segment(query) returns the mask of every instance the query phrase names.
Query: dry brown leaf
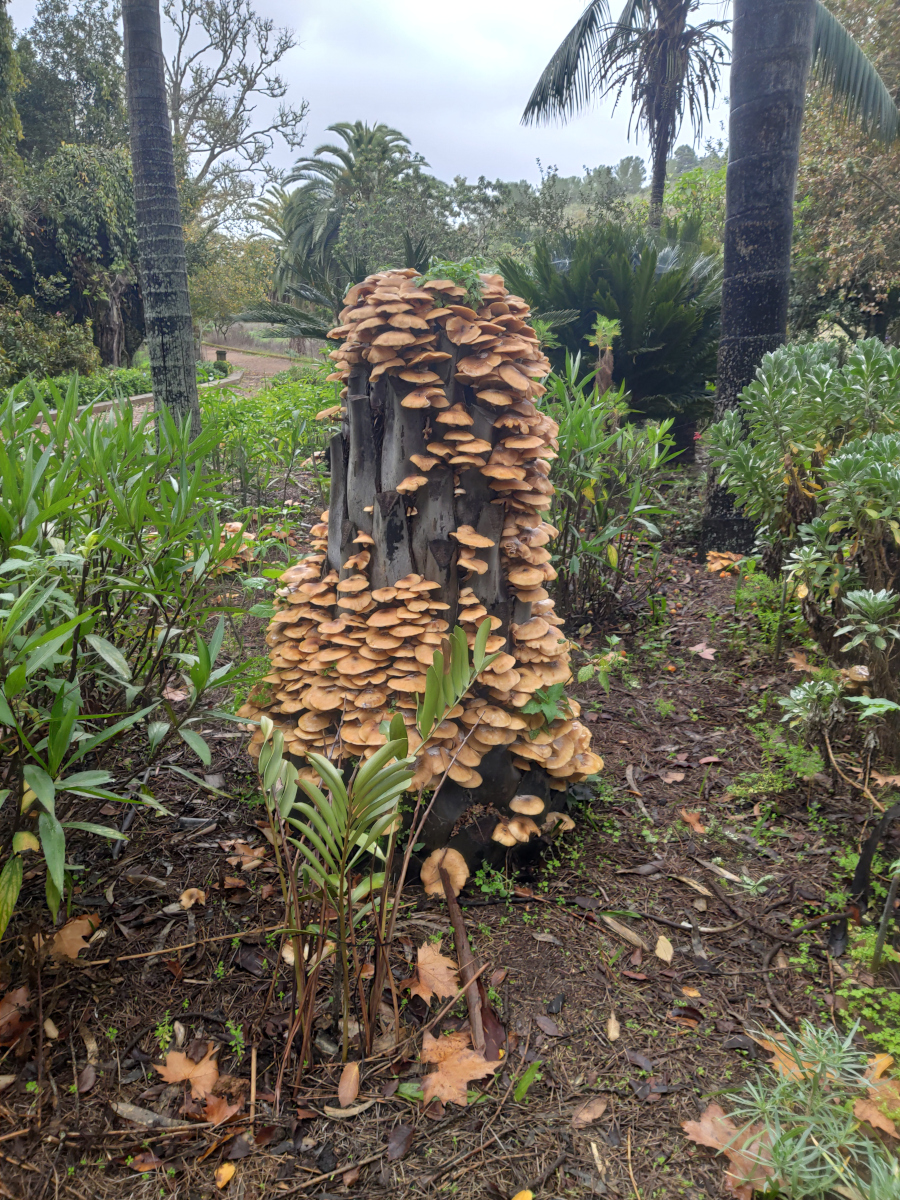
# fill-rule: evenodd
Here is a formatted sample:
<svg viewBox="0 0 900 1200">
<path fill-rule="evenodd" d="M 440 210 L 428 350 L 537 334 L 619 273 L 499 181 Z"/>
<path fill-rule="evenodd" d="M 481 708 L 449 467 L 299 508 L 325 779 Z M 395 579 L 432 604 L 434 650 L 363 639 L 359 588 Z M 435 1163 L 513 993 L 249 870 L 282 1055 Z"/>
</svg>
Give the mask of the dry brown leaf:
<svg viewBox="0 0 900 1200">
<path fill-rule="evenodd" d="M 156 1169 L 164 1165 L 164 1160 L 159 1158 L 151 1151 L 146 1151 L 137 1155 L 130 1157 L 127 1164 L 131 1169 L 137 1172 L 148 1172 Z"/>
<path fill-rule="evenodd" d="M 215 1171 L 215 1180 L 217 1189 L 224 1189 L 236 1173 L 236 1168 L 233 1162 L 224 1162 L 217 1167 Z"/>
<path fill-rule="evenodd" d="M 726 1170 L 725 1189 L 740 1200 L 752 1200 L 754 1190 L 762 1190 L 774 1173 L 769 1163 L 770 1151 L 764 1140 L 764 1131 L 758 1125 L 739 1130 L 718 1104 L 711 1103 L 701 1115 L 699 1120 L 684 1122 L 682 1128 L 691 1140 L 724 1153 L 732 1165 Z"/>
<path fill-rule="evenodd" d="M 867 1064 L 866 1077 L 871 1080 L 879 1080 L 894 1063 L 894 1059 L 892 1055 L 884 1053 L 874 1055 Z"/>
<path fill-rule="evenodd" d="M 669 784 L 683 781 L 685 777 L 685 771 L 680 771 L 668 769 L 661 772 L 659 777 L 663 783 Z"/>
<path fill-rule="evenodd" d="M 899 1137 L 897 1126 L 894 1121 L 879 1109 L 874 1101 L 868 1098 L 858 1098 L 854 1104 L 853 1112 L 857 1119 L 866 1122 L 874 1128 L 879 1129 L 893 1137 Z"/>
<path fill-rule="evenodd" d="M 804 1078 L 808 1072 L 814 1074 L 815 1066 L 802 1060 L 798 1063 L 786 1042 L 775 1034 L 768 1034 L 764 1037 L 749 1030 L 745 1030 L 750 1037 L 759 1045 L 774 1056 L 769 1061 L 774 1070 L 784 1077 L 798 1080 Z"/>
<path fill-rule="evenodd" d="M 359 1104 L 348 1108 L 336 1108 L 327 1105 L 323 1106 L 324 1116 L 334 1119 L 346 1119 L 354 1117 L 369 1109 L 376 1103 L 376 1099 L 370 1099 Z"/>
<path fill-rule="evenodd" d="M 701 641 L 693 646 L 689 647 L 689 651 L 698 655 L 701 659 L 713 661 L 714 657 L 717 652 L 716 648 L 709 647 L 705 641 Z"/>
<path fill-rule="evenodd" d="M 190 1059 L 186 1053 L 179 1051 L 173 1051 L 167 1054 L 165 1064 L 153 1064 L 155 1070 L 167 1083 L 190 1082 L 192 1096 L 196 1099 L 202 1099 L 212 1091 L 219 1077 L 218 1067 L 214 1057 L 217 1052 L 214 1043 L 208 1041 L 206 1053 L 198 1063 Z"/>
<path fill-rule="evenodd" d="M 599 913 L 600 917 L 609 928 L 625 940 L 630 944 L 643 950 L 649 952 L 649 947 L 640 936 L 628 927 L 620 922 L 604 913 Z"/>
<path fill-rule="evenodd" d="M 595 1096 L 577 1109 L 572 1119 L 572 1126 L 577 1129 L 583 1129 L 589 1126 L 603 1115 L 608 1105 L 608 1098 L 604 1096 Z"/>
<path fill-rule="evenodd" d="M 188 699 L 188 690 L 181 688 L 169 683 L 162 691 L 162 696 L 171 702 L 176 703 Z"/>
<path fill-rule="evenodd" d="M 670 877 L 683 883 L 702 896 L 709 898 L 713 898 L 713 893 L 703 884 L 689 877 L 677 875 L 672 875 Z"/>
<path fill-rule="evenodd" d="M 701 820 L 701 815 L 699 812 L 691 811 L 681 808 L 680 813 L 683 820 L 691 827 L 693 831 L 699 834 L 703 834 L 707 831 Z"/>
<path fill-rule="evenodd" d="M 206 900 L 206 895 L 205 891 L 199 888 L 188 888 L 180 895 L 179 900 L 180 904 L 183 909 L 191 909 L 196 902 L 205 906 Z"/>
<path fill-rule="evenodd" d="M 787 660 L 795 672 L 801 672 L 814 674 L 819 672 L 821 669 L 810 664 L 805 653 L 800 650 L 793 650 L 787 654 Z"/>
<path fill-rule="evenodd" d="M 202 1118 L 206 1121 L 211 1122 L 214 1126 L 224 1123 L 240 1112 L 243 1107 L 243 1100 L 241 1099 L 233 1105 L 229 1104 L 226 1098 L 215 1095 L 207 1095 Z"/>
<path fill-rule="evenodd" d="M 656 957 L 664 961 L 667 965 L 672 962 L 674 955 L 674 948 L 670 940 L 664 935 L 659 935 L 654 951 Z"/>
<path fill-rule="evenodd" d="M 54 936 L 49 943 L 49 950 L 52 957 L 76 959 L 79 953 L 87 947 L 87 940 L 100 926 L 99 912 L 88 915 L 74 918 L 67 922 Z"/>
<path fill-rule="evenodd" d="M 235 841 L 234 846 L 235 855 L 230 856 L 225 860 L 233 867 L 239 867 L 243 871 L 253 870 L 261 865 L 267 851 L 266 846 L 252 847 L 247 842 Z"/>
<path fill-rule="evenodd" d="M 437 1038 L 426 1032 L 424 1036 L 421 1058 L 423 1062 L 437 1064 L 437 1070 L 423 1078 L 423 1098 L 426 1107 L 434 1097 L 464 1106 L 467 1102 L 467 1083 L 491 1074 L 500 1066 L 500 1062 L 487 1062 L 483 1055 L 471 1049 L 469 1031 L 464 1030 Z"/>
<path fill-rule="evenodd" d="M 360 1071 L 358 1062 L 348 1062 L 343 1068 L 338 1088 L 338 1096 L 340 1107 L 345 1109 L 352 1105 L 358 1094 L 360 1083 Z"/>
<path fill-rule="evenodd" d="M 611 1042 L 618 1040 L 621 1032 L 620 1024 L 614 1013 L 611 1013 L 608 1019 L 607 1026 L 607 1038 Z"/>
<path fill-rule="evenodd" d="M 454 996 L 459 989 L 458 968 L 453 960 L 441 954 L 438 946 L 429 942 L 418 947 L 417 956 L 417 979 L 410 988 L 411 994 L 422 998 L 425 1003 L 429 1004 L 434 994 L 441 1000 Z"/>
<path fill-rule="evenodd" d="M 900 775 L 896 774 L 884 774 L 873 770 L 871 774 L 872 781 L 879 787 L 890 786 L 900 786 Z"/>
<path fill-rule="evenodd" d="M 684 996 L 692 998 L 697 998 L 701 997 L 701 992 L 696 988 L 689 986 L 682 986 L 681 991 Z"/>
</svg>

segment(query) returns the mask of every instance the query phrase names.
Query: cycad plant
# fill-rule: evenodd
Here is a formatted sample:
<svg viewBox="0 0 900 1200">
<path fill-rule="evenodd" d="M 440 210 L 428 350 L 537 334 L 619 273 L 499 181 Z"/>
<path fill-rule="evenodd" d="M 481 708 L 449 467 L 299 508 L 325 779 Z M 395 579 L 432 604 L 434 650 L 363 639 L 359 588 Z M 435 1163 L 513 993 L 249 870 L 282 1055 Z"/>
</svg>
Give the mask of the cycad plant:
<svg viewBox="0 0 900 1200">
<path fill-rule="evenodd" d="M 553 329 L 560 348 L 547 351 L 557 370 L 563 370 L 567 353 L 574 359 L 587 351 L 599 316 L 619 324 L 612 341 L 612 385 L 626 388 L 630 409 L 641 416 L 657 419 L 684 414 L 684 420 L 697 421 L 712 411 L 707 383 L 715 378 L 720 299 L 718 262 L 698 251 L 687 228 L 680 231 L 680 237 L 668 240 L 609 222 L 556 241 L 538 241 L 530 259 L 523 263 L 503 258 L 499 264 L 511 288 L 524 297 L 539 314 L 569 310 L 578 315 Z"/>
</svg>

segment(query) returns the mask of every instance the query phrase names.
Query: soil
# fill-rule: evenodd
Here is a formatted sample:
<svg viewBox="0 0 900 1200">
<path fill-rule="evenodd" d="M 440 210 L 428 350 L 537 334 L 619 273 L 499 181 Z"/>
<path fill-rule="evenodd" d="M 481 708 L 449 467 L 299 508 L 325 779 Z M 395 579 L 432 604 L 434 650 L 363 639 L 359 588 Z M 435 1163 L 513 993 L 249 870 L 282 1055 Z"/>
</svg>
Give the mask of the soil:
<svg viewBox="0 0 900 1200">
<path fill-rule="evenodd" d="M 183 747 L 148 782 L 171 816 L 139 809 L 119 858 L 99 839 L 72 840 L 73 858 L 85 866 L 69 914 L 98 914 L 98 928 L 75 961 L 35 957 L 34 938 L 47 919 L 40 872 L 27 879 L 20 906 L 3 942 L 4 983 L 28 989 L 30 1028 L 1 1054 L 0 1195 L 10 1197 L 188 1197 L 234 1196 L 452 1197 L 507 1199 L 526 1186 L 540 1199 L 598 1196 L 710 1198 L 722 1195 L 722 1161 L 686 1140 L 680 1125 L 756 1069 L 758 1049 L 746 1031 L 774 1027 L 776 1011 L 790 1022 L 833 1020 L 835 978 L 850 967 L 824 953 L 827 924 L 799 934 L 794 929 L 833 910 L 828 895 L 848 882 L 835 856 L 861 844 L 871 812 L 860 792 L 824 774 L 789 790 L 742 797 L 739 776 L 764 765 L 754 722 L 779 723 L 773 699 L 798 681 L 786 656 L 775 664 L 752 619 L 734 615 L 734 578 L 712 575 L 687 556 L 667 558 L 669 614 L 664 625 L 618 629 L 627 654 L 605 692 L 594 682 L 574 687 L 605 763 L 599 786 L 575 804 L 576 830 L 546 847 L 542 861 L 505 878 L 497 873 L 471 881 L 460 897 L 470 937 L 509 1041 L 496 1076 L 477 1082 L 470 1104 L 424 1107 L 397 1088 L 425 1073 L 414 1050 L 362 1063 L 358 1116 L 332 1117 L 342 1065 L 328 1050 L 331 996 L 323 992 L 317 1060 L 297 1081 L 297 1062 L 290 1058 L 279 1105 L 274 1096 L 290 1018 L 290 970 L 280 957 L 282 910 L 244 730 L 227 723 L 204 731 L 215 749 L 206 769 Z M 199 1060 L 210 1041 L 218 1047 L 219 1089 L 240 1107 L 226 1125 L 202 1126 L 183 1084 L 167 1084 L 153 1069 L 171 1039 Z M 395 949 L 397 981 L 412 975 L 417 945 L 435 937 L 453 955 L 447 909 L 409 885 Z M 402 1016 L 412 1034 L 438 1011 L 414 998 Z M 572 1123 L 579 1108 L 604 1099 L 606 1108 L 583 1130 Z M 204 773 L 213 793 L 166 769 L 174 764 Z M 456 1006 L 432 1032 L 466 1027 L 465 1007 Z M 580 635 L 583 650 L 602 650 L 612 628 Z M 134 1121 L 125 1103 L 163 1117 L 163 1129 Z M 182 911 L 177 902 L 187 888 L 203 889 L 206 901 Z M 515 1088 L 531 1063 L 540 1063 L 526 1094 Z M 81 819 L 109 821 L 104 814 L 82 801 Z M 258 851 L 242 870 L 238 840 Z M 854 761 L 848 748 L 834 747 L 846 774 Z M 247 648 L 259 653 L 261 625 Z"/>
</svg>

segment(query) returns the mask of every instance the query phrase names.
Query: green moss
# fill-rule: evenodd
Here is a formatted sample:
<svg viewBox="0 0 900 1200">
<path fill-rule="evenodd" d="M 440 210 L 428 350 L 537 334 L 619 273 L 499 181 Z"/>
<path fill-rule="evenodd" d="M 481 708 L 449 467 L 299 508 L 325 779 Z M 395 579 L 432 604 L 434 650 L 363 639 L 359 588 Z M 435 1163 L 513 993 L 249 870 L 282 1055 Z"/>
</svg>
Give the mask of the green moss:
<svg viewBox="0 0 900 1200">
<path fill-rule="evenodd" d="M 880 1050 L 900 1059 L 900 989 L 882 986 L 865 987 L 857 981 L 848 980 L 837 989 L 837 995 L 843 998 L 848 1005 L 841 1015 L 848 1025 L 858 1020 L 863 1022 L 869 1040 Z M 849 950 L 850 958 L 865 971 L 870 970 L 877 932 L 875 925 L 852 930 Z M 900 954 L 885 945 L 883 952 L 883 962 L 900 963 Z"/>
</svg>

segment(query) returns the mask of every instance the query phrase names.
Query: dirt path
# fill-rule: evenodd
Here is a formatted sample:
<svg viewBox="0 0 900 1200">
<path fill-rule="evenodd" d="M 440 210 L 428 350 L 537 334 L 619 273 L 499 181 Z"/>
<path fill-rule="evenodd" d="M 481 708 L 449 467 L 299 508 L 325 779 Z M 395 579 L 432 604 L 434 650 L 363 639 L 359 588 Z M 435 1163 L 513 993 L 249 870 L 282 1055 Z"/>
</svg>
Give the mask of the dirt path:
<svg viewBox="0 0 900 1200">
<path fill-rule="evenodd" d="M 250 395 L 259 390 L 267 379 L 290 368 L 294 360 L 278 355 L 266 356 L 228 348 L 227 361 L 233 371 L 244 371 L 244 378 L 238 390 Z M 215 359 L 215 349 L 204 344 L 204 360 L 210 361 Z"/>
</svg>

